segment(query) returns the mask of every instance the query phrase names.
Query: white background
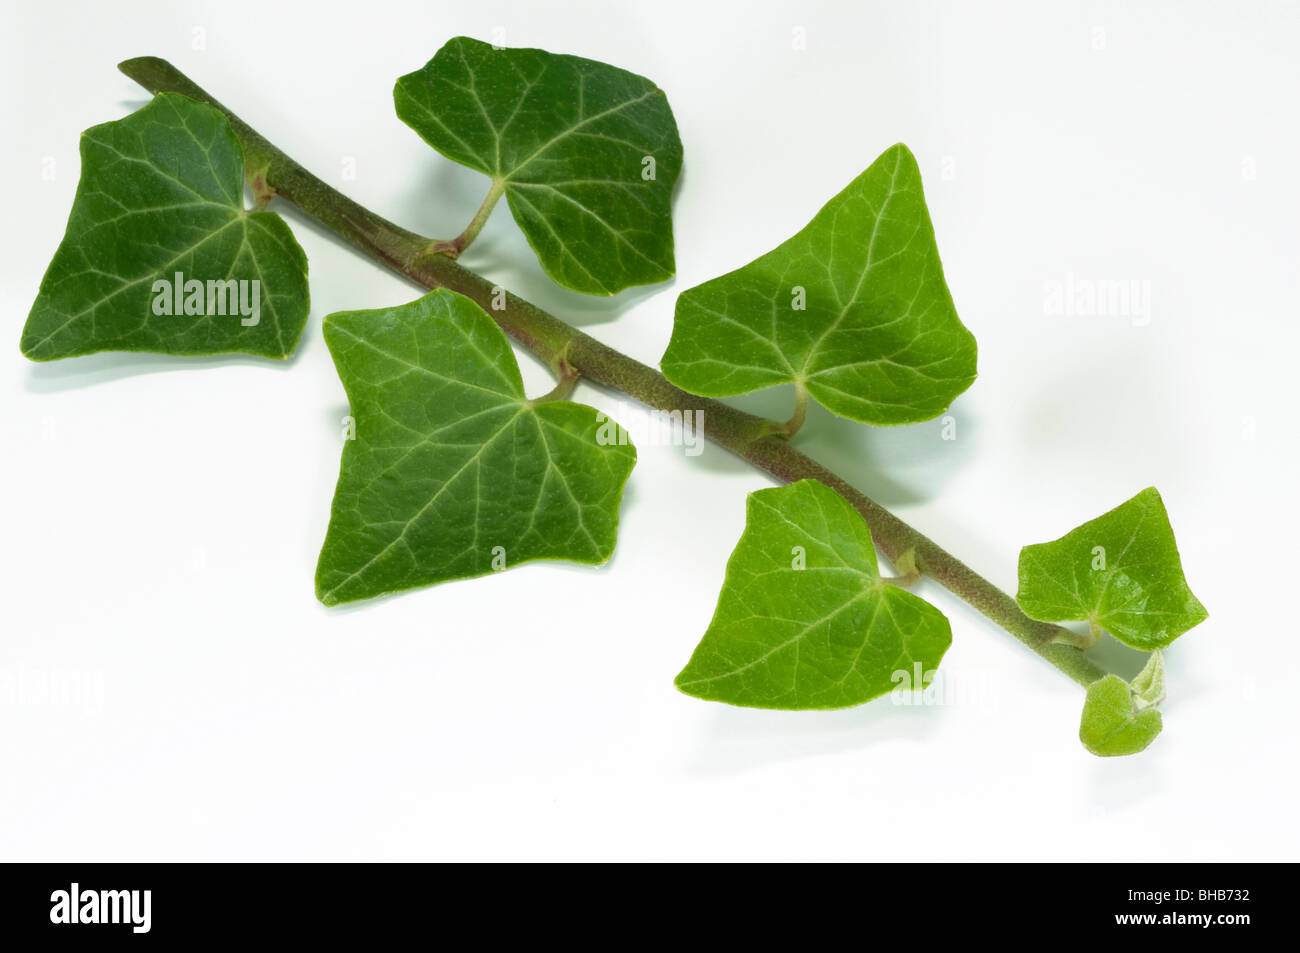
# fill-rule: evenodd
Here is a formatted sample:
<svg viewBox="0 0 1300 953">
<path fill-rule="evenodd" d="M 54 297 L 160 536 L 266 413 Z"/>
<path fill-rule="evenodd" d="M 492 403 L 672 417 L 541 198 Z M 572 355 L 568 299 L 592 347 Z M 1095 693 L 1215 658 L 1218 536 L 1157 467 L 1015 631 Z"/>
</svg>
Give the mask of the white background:
<svg viewBox="0 0 1300 953">
<path fill-rule="evenodd" d="M 4 859 L 625 858 L 1062 859 L 1297 858 L 1296 622 L 1296 356 L 1300 341 L 1300 9 L 1297 4 L 925 3 L 353 3 L 41 3 L 3 3 L 0 116 L 5 207 L 0 252 L 4 356 L 0 370 L 0 854 Z M 582 298 L 548 284 L 502 203 L 465 263 L 652 365 L 669 339 L 675 294 L 774 248 L 896 140 L 918 156 L 953 297 L 980 344 L 980 379 L 954 406 L 958 440 L 941 441 L 939 421 L 880 432 L 814 410 L 800 444 L 1011 591 L 1020 545 L 1053 538 L 1154 483 L 1170 509 L 1189 581 L 1212 615 L 1171 650 L 1165 734 L 1140 758 L 1096 760 L 1077 743 L 1080 689 L 936 586 L 921 587 L 953 620 L 944 705 L 787 714 L 726 708 L 679 695 L 671 683 L 708 623 L 749 492 L 769 482 L 724 451 L 642 446 L 623 509 L 617 556 L 603 569 L 544 564 L 330 612 L 314 601 L 312 577 L 338 467 L 345 399 L 319 332 L 324 313 L 410 301 L 417 291 L 287 211 L 311 264 L 312 314 L 292 362 L 101 355 L 36 366 L 19 356 L 19 332 L 65 223 L 78 176 L 78 132 L 141 106 L 147 97 L 114 68 L 129 55 L 164 55 L 305 165 L 382 214 L 428 235 L 458 233 L 486 191 L 486 179 L 439 157 L 393 115 L 392 83 L 457 33 L 601 59 L 651 77 L 669 93 L 687 153 L 676 209 L 677 281 L 609 299 Z M 1044 288 L 1065 279 L 1149 281 L 1152 320 L 1047 315 Z M 744 405 L 784 417 L 790 395 L 775 391 Z M 614 397 L 583 386 L 578 398 L 625 415 Z M 551 382 L 525 357 L 525 380 L 540 394 Z"/>
</svg>

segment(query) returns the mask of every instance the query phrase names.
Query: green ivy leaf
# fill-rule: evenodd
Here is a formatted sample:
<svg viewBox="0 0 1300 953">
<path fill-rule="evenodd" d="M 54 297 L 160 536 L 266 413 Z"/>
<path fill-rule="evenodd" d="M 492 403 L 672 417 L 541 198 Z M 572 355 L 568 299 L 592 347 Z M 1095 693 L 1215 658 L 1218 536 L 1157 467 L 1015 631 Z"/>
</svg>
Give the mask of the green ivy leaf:
<svg viewBox="0 0 1300 953">
<path fill-rule="evenodd" d="M 1148 650 L 1166 647 L 1184 632 L 1203 621 L 1209 615 L 1187 586 L 1167 512 L 1156 488 L 1147 488 L 1125 503 L 1052 542 L 1026 546 L 1020 552 L 1018 602 L 1027 615 L 1044 622 L 1090 621 L 1133 648 Z"/>
<path fill-rule="evenodd" d="M 667 97 L 648 79 L 597 61 L 533 49 L 499 49 L 464 36 L 447 42 L 424 68 L 399 78 L 394 93 L 398 116 L 444 156 L 491 176 L 495 188 L 503 190 L 511 210 L 547 274 L 560 285 L 589 294 L 611 295 L 627 287 L 668 280 L 675 272 L 670 201 L 682 164 L 682 147 Z"/>
<path fill-rule="evenodd" d="M 87 129 L 81 140 L 81 175 L 66 233 L 46 273 L 22 334 L 21 349 L 29 359 L 44 361 L 104 351 L 145 351 L 179 355 L 201 355 L 235 352 L 285 359 L 295 349 L 309 312 L 306 257 L 283 220 L 274 213 L 244 211 L 243 202 L 244 165 L 241 148 L 226 117 L 215 108 L 166 92 L 130 116 Z"/>
<path fill-rule="evenodd" d="M 1163 654 L 1159 649 L 1150 654 L 1145 667 L 1130 684 L 1133 694 L 1135 707 L 1141 709 L 1158 705 L 1165 699 L 1165 669 L 1163 659 Z"/>
<path fill-rule="evenodd" d="M 1121 756 L 1135 754 L 1147 748 L 1162 729 L 1162 715 L 1153 707 L 1135 710 L 1130 686 L 1118 676 L 1111 674 L 1093 683 L 1088 687 L 1080 725 L 1080 740 L 1089 751 L 1098 756 Z"/>
<path fill-rule="evenodd" d="M 725 579 L 712 622 L 676 684 L 681 691 L 700 698 L 759 708 L 822 709 L 854 706 L 886 693 L 903 681 L 920 690 L 951 644 L 949 621 L 933 606 L 881 578 L 867 524 L 842 496 L 815 480 L 803 480 L 788 486 L 757 491 L 748 496 L 746 528 L 727 565 Z"/>
<path fill-rule="evenodd" d="M 660 364 L 669 380 L 692 393 L 714 397 L 735 395 L 793 382 L 837 415 L 872 424 L 901 424 L 930 419 L 943 412 L 976 377 L 976 342 L 958 318 L 944 276 L 915 158 L 901 143 L 891 148 L 828 204 L 793 238 L 742 268 L 686 291 L 678 298 L 673 336 Z"/>
<path fill-rule="evenodd" d="M 355 417 L 355 436 L 347 442 L 316 578 L 318 599 L 329 605 L 486 573 L 536 559 L 562 559 L 591 564 L 605 562 L 613 552 L 622 490 L 637 456 L 625 433 L 587 406 L 565 401 L 535 402 L 526 398 L 517 363 L 505 335 L 477 304 L 448 290 L 437 290 L 409 304 L 387 309 L 333 313 L 324 319 L 324 333 Z"/>
</svg>

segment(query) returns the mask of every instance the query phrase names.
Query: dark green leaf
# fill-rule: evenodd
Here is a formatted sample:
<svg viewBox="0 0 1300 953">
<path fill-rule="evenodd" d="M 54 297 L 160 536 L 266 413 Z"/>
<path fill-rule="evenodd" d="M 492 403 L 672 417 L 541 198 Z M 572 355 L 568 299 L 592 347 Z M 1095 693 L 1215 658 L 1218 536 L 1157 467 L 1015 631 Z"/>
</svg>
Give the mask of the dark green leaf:
<svg viewBox="0 0 1300 953">
<path fill-rule="evenodd" d="M 162 94 L 131 116 L 88 129 L 81 139 L 82 174 L 65 235 L 47 271 L 21 337 L 22 353 L 35 360 L 50 360 L 108 350 L 194 355 L 236 352 L 279 358 L 293 353 L 309 311 L 306 257 L 283 220 L 273 213 L 245 211 L 243 203 L 244 166 L 241 149 L 227 119 L 218 110 L 176 94 Z"/>
<path fill-rule="evenodd" d="M 627 287 L 667 280 L 675 271 L 670 201 L 682 160 L 681 142 L 665 94 L 646 78 L 596 61 L 532 49 L 500 49 L 460 36 L 449 41 L 424 68 L 399 78 L 394 92 L 398 116 L 443 155 L 492 177 L 495 188 L 503 189 L 512 212 L 547 273 L 559 284 L 585 293 L 611 295 Z"/>
<path fill-rule="evenodd" d="M 351 404 L 357 431 L 345 448 L 329 527 L 317 570 L 317 595 L 328 605 L 485 573 L 540 558 L 600 564 L 613 554 L 622 489 L 635 461 L 635 450 L 613 423 L 599 421 L 594 408 L 566 401 L 534 402 L 525 398 L 517 363 L 505 335 L 476 303 L 440 289 L 399 308 L 334 313 L 324 320 L 325 336 Z"/>
</svg>

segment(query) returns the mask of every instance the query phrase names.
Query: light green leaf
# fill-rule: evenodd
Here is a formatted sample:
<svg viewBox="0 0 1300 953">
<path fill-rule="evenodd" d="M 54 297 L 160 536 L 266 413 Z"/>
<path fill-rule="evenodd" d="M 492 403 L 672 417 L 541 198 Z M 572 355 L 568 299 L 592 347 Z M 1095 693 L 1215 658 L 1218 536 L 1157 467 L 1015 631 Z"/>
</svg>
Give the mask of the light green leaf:
<svg viewBox="0 0 1300 953">
<path fill-rule="evenodd" d="M 1052 542 L 1026 546 L 1020 551 L 1018 603 L 1031 618 L 1047 622 L 1088 621 L 1105 629 L 1122 642 L 1140 650 L 1163 648 L 1209 615 L 1187 586 L 1166 509 L 1156 488 L 1147 488 L 1125 503 Z"/>
<path fill-rule="evenodd" d="M 790 240 L 742 268 L 686 291 L 678 298 L 673 336 L 661 363 L 668 380 L 692 393 L 714 397 L 735 395 L 793 382 L 837 415 L 872 424 L 901 424 L 929 419 L 943 412 L 976 377 L 976 342 L 958 318 L 944 278 L 916 161 L 904 145 L 891 147 Z"/>
<path fill-rule="evenodd" d="M 81 140 L 81 176 L 65 235 L 46 273 L 22 334 L 21 349 L 30 359 L 42 361 L 106 351 L 148 351 L 182 356 L 233 352 L 283 358 L 294 352 L 309 311 L 306 257 L 282 219 L 273 213 L 245 211 L 243 204 L 244 167 L 241 149 L 227 119 L 215 108 L 167 92 L 128 117 L 87 129 Z"/>
<path fill-rule="evenodd" d="M 447 42 L 424 68 L 399 78 L 394 93 L 398 116 L 443 155 L 491 177 L 496 188 L 503 189 L 512 213 L 549 276 L 559 284 L 584 293 L 610 295 L 630 286 L 668 280 L 675 272 L 670 201 L 682 164 L 682 146 L 665 94 L 648 79 L 596 61 L 534 49 L 499 49 L 464 36 Z"/>
<path fill-rule="evenodd" d="M 317 598 L 329 605 L 486 573 L 537 559 L 563 559 L 592 564 L 605 562 L 613 552 L 622 490 L 637 455 L 624 433 L 590 407 L 565 401 L 533 402 L 525 397 L 517 363 L 504 333 L 474 302 L 449 291 L 439 289 L 409 304 L 388 309 L 334 313 L 324 320 L 325 337 L 350 402 L 356 435 L 346 443 L 328 531 L 317 568 Z"/>
<path fill-rule="evenodd" d="M 1150 655 L 1144 668 L 1130 684 L 1134 697 L 1135 708 L 1141 709 L 1158 705 L 1165 699 L 1165 670 L 1162 651 L 1156 650 Z"/>
<path fill-rule="evenodd" d="M 758 708 L 825 709 L 859 705 L 902 684 L 920 690 L 952 642 L 948 620 L 929 603 L 881 579 L 868 527 L 846 500 L 818 481 L 804 480 L 788 486 L 757 491 L 748 497 L 746 528 L 727 565 L 725 579 L 712 622 L 675 685 L 685 693 L 705 699 Z"/>
<path fill-rule="evenodd" d="M 1162 717 L 1159 711 L 1151 707 L 1135 712 L 1130 686 L 1118 676 L 1111 674 L 1093 683 L 1088 687 L 1080 725 L 1080 740 L 1091 753 L 1103 757 L 1135 754 L 1145 749 L 1162 730 Z"/>
</svg>

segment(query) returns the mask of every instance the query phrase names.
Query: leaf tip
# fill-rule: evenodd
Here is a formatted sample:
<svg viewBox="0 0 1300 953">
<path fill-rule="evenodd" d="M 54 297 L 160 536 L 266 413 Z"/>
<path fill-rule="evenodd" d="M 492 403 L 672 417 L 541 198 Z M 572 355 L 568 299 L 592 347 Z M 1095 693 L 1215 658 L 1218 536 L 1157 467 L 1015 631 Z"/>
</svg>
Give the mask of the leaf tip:
<svg viewBox="0 0 1300 953">
<path fill-rule="evenodd" d="M 20 351 L 24 357 L 34 362 L 40 363 L 44 363 L 53 359 L 49 356 L 44 356 L 40 354 L 37 345 L 36 347 L 25 334 L 20 341 Z"/>
<path fill-rule="evenodd" d="M 698 690 L 695 686 L 699 685 L 701 681 L 692 674 L 692 662 L 688 663 L 674 679 L 674 687 L 681 693 L 690 697 L 705 700 L 712 700 L 710 696 Z"/>
<path fill-rule="evenodd" d="M 316 581 L 316 597 L 319 602 L 326 607 L 332 607 L 338 605 L 341 601 L 337 596 L 334 589 L 326 589 L 323 583 L 319 580 Z"/>
<path fill-rule="evenodd" d="M 908 146 L 904 142 L 899 141 L 887 148 L 881 156 L 894 155 L 901 159 L 909 160 L 912 164 L 916 165 L 916 160 L 914 155 Z"/>
</svg>

